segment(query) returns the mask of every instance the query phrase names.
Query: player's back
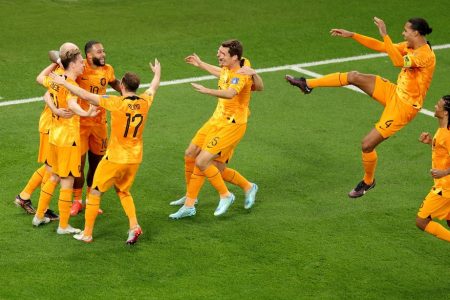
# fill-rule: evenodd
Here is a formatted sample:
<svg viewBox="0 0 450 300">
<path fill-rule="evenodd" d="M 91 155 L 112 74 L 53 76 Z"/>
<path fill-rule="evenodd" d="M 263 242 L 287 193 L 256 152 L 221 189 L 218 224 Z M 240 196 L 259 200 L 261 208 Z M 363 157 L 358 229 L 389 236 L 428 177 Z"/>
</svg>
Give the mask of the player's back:
<svg viewBox="0 0 450 300">
<path fill-rule="evenodd" d="M 133 164 L 142 162 L 143 146 L 143 140 L 142 138 L 144 129 L 148 116 L 148 112 L 153 101 L 153 97 L 147 94 L 126 97 L 122 96 L 103 96 L 99 104 L 111 112 L 111 130 L 110 139 L 105 158 L 112 162 L 124 164 Z"/>
</svg>

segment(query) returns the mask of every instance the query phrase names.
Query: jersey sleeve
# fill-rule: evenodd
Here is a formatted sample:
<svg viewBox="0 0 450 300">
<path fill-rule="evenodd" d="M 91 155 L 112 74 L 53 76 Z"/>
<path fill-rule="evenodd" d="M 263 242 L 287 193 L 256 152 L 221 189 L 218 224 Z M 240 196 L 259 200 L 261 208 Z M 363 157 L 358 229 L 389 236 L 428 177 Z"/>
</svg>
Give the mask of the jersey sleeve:
<svg viewBox="0 0 450 300">
<path fill-rule="evenodd" d="M 100 97 L 99 105 L 109 111 L 116 111 L 120 110 L 121 104 L 122 106 L 122 101 L 121 97 L 117 96 L 107 95 L 98 96 Z"/>
<path fill-rule="evenodd" d="M 116 80 L 115 75 L 114 68 L 110 65 L 108 65 L 108 83 L 110 83 Z"/>
<path fill-rule="evenodd" d="M 43 80 L 43 85 L 45 88 L 49 88 L 52 81 L 52 80 L 49 76 L 45 76 Z"/>
<path fill-rule="evenodd" d="M 406 43 L 394 44 L 392 42 L 391 38 L 387 35 L 385 36 L 384 37 L 384 42 L 386 50 L 386 52 L 391 60 L 394 66 L 401 67 L 410 67 L 406 64 L 408 64 L 407 59 L 407 53 L 405 49 L 406 47 Z"/>
<path fill-rule="evenodd" d="M 430 56 L 427 52 L 421 51 L 416 51 L 418 52 L 411 53 L 404 56 L 404 67 L 413 67 L 411 68 L 418 67 L 427 67 L 433 64 L 434 61 L 432 56 Z"/>
<path fill-rule="evenodd" d="M 250 77 L 251 76 L 237 74 L 233 74 L 233 77 L 231 78 L 229 88 L 230 88 L 234 89 L 238 95 L 242 89 L 243 89 Z"/>
</svg>

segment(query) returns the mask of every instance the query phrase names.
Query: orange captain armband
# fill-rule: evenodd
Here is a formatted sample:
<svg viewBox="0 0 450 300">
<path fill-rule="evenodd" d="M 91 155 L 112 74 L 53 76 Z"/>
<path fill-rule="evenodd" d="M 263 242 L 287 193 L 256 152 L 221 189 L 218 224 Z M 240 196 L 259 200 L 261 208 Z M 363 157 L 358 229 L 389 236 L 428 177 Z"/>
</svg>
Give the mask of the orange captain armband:
<svg viewBox="0 0 450 300">
<path fill-rule="evenodd" d="M 404 64 L 403 66 L 408 68 L 412 66 L 412 60 L 410 56 L 409 55 L 405 55 L 404 57 L 403 55 Z"/>
</svg>

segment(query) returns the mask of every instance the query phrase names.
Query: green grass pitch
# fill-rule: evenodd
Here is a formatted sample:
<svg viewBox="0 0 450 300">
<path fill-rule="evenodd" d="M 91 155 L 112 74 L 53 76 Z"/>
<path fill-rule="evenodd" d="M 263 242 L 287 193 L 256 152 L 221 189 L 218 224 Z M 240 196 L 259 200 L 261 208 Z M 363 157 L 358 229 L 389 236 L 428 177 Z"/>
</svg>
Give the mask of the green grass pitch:
<svg viewBox="0 0 450 300">
<path fill-rule="evenodd" d="M 128 223 L 115 193 L 110 190 L 102 199 L 103 215 L 97 218 L 93 244 L 79 243 L 69 236 L 56 236 L 56 223 L 37 228 L 31 226 L 31 217 L 13 205 L 13 200 L 37 167 L 38 118 L 43 106 L 42 102 L 0 107 L 0 229 L 0 299 L 38 299 L 53 298 L 76 299 L 284 299 L 434 299 L 449 297 L 450 262 L 448 258 L 449 244 L 415 229 L 415 213 L 433 182 L 428 174 L 431 158 L 430 148 L 416 142 L 421 131 L 435 132 L 437 120 L 421 114 L 403 130 L 378 148 L 377 187 L 363 198 L 350 200 L 346 194 L 361 178 L 360 141 L 378 119 L 383 108 L 365 95 L 346 89 L 318 89 L 306 97 L 282 79 L 286 73 L 300 75 L 292 70 L 261 73 L 266 91 L 253 94 L 248 130 L 230 165 L 260 186 L 257 202 L 250 212 L 243 209 L 243 193 L 235 187 L 229 187 L 237 196 L 236 202 L 222 218 L 212 216 L 219 198 L 207 182 L 201 193 L 195 218 L 172 221 L 167 216 L 176 210 L 167 204 L 184 194 L 183 153 L 193 135 L 214 110 L 216 99 L 195 92 L 188 83 L 161 87 L 151 110 L 145 134 L 144 159 L 132 190 L 143 235 L 134 247 L 124 245 Z M 207 75 L 183 62 L 183 58 L 194 52 L 207 62 L 216 63 L 215 55 L 220 42 L 230 38 L 241 39 L 245 54 L 257 69 L 373 53 L 353 41 L 329 37 L 330 28 L 344 28 L 378 38 L 378 31 L 370 18 L 377 16 L 384 19 L 393 41 L 400 41 L 403 24 L 409 17 L 422 16 L 428 20 L 434 31 L 429 38 L 433 45 L 449 44 L 449 26 L 445 13 L 448 1 L 375 1 L 368 3 L 353 0 L 345 1 L 256 0 L 227 2 L 212 0 L 173 1 L 37 0 L 10 1 L 0 0 L 0 23 L 2 30 L 0 48 L 0 102 L 41 96 L 45 91 L 35 83 L 35 76 L 48 64 L 47 51 L 58 47 L 62 42 L 71 41 L 82 47 L 87 40 L 99 39 L 107 50 L 107 62 L 113 65 L 118 77 L 128 70 L 139 73 L 144 84 L 152 78 L 147 63 L 157 57 L 162 63 L 162 81 Z M 330 64 L 306 68 L 320 74 L 354 70 L 381 75 L 395 81 L 398 70 L 385 58 Z M 431 111 L 440 95 L 449 94 L 448 77 L 450 50 L 437 50 L 437 69 L 424 107 Z M 82 227 L 85 218 L 81 215 L 70 219 L 73 226 Z M 209 87 L 216 87 L 216 80 L 202 82 Z M 35 205 L 39 196 L 37 191 L 32 198 Z"/>
</svg>

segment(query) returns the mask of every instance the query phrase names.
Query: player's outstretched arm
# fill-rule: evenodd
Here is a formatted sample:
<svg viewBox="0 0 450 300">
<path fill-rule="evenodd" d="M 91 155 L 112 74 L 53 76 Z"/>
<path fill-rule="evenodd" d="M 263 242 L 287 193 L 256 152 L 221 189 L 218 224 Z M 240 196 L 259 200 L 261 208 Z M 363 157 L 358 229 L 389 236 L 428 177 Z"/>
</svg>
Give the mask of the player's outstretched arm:
<svg viewBox="0 0 450 300">
<path fill-rule="evenodd" d="M 232 88 L 228 88 L 227 90 L 220 90 L 210 89 L 203 86 L 199 84 L 193 83 L 191 83 L 195 90 L 201 93 L 225 99 L 230 99 L 234 97 L 237 93 L 237 91 Z"/>
<path fill-rule="evenodd" d="M 212 75 L 216 77 L 220 77 L 221 68 L 218 67 L 204 62 L 194 53 L 185 58 L 185 62 L 208 72 Z"/>
<path fill-rule="evenodd" d="M 96 94 L 91 93 L 85 90 L 66 81 L 64 76 L 59 76 L 55 74 L 51 73 L 50 76 L 53 80 L 56 83 L 62 85 L 67 88 L 70 92 L 79 97 L 89 102 L 94 105 L 99 105 L 100 99 L 101 96 Z"/>
<path fill-rule="evenodd" d="M 117 79 L 115 79 L 115 80 L 109 83 L 109 84 L 111 87 L 112 88 L 116 91 L 120 93 L 121 93 L 120 86 L 120 81 Z"/>
<path fill-rule="evenodd" d="M 161 76 L 161 67 L 160 62 L 156 59 L 155 58 L 154 65 L 150 62 L 149 64 L 150 68 L 154 74 L 154 76 L 151 82 L 149 88 L 144 92 L 150 95 L 155 95 L 158 88 L 159 88 Z"/>
<path fill-rule="evenodd" d="M 88 110 L 88 111 L 83 110 L 79 105 L 77 102 L 77 98 L 75 97 L 68 99 L 68 108 L 74 113 L 80 116 L 85 117 L 93 117 L 97 116 L 100 112 L 95 106 L 91 105 L 90 106 Z"/>
<path fill-rule="evenodd" d="M 345 38 L 349 38 L 353 37 L 354 34 L 355 33 L 344 29 L 331 29 L 330 32 L 331 36 L 336 36 Z"/>
<path fill-rule="evenodd" d="M 52 63 L 40 72 L 36 79 L 37 82 L 41 85 L 43 85 L 44 81 L 44 78 L 50 74 L 58 65 L 56 63 Z"/>
<path fill-rule="evenodd" d="M 253 82 L 252 90 L 255 91 L 262 91 L 264 90 L 264 86 L 262 78 L 257 74 L 255 70 L 247 66 L 244 66 L 235 73 L 239 74 L 251 76 L 252 76 Z"/>
</svg>

